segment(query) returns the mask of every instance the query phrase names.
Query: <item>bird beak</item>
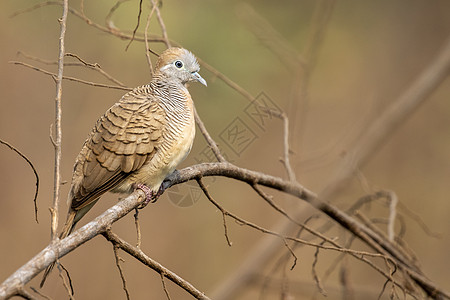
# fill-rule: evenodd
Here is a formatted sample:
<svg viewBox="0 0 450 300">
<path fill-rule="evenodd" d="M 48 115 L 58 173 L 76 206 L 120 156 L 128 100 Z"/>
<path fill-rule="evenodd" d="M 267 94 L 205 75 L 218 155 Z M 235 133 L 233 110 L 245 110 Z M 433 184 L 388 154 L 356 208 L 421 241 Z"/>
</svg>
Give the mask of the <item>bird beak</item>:
<svg viewBox="0 0 450 300">
<path fill-rule="evenodd" d="M 198 72 L 195 72 L 191 73 L 193 79 L 197 81 L 206 86 L 207 86 L 207 84 L 206 80 L 202 78 Z"/>
</svg>

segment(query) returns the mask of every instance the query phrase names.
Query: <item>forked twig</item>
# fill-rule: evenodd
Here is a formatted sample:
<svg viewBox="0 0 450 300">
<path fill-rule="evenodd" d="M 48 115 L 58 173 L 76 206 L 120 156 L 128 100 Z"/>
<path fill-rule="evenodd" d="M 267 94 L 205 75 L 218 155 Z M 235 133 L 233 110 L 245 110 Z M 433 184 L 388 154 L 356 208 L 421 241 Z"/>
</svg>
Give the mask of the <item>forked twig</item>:
<svg viewBox="0 0 450 300">
<path fill-rule="evenodd" d="M 98 87 L 114 89 L 129 91 L 133 89 L 131 88 L 130 88 L 122 86 L 115 86 L 97 83 L 92 82 L 72 77 L 67 76 L 63 76 L 62 79 L 77 82 L 88 85 Z M 48 71 L 20 61 L 11 61 L 10 63 L 17 65 L 20 65 L 34 70 L 43 73 L 52 77 L 53 78 L 55 78 L 56 74 Z"/>
</svg>

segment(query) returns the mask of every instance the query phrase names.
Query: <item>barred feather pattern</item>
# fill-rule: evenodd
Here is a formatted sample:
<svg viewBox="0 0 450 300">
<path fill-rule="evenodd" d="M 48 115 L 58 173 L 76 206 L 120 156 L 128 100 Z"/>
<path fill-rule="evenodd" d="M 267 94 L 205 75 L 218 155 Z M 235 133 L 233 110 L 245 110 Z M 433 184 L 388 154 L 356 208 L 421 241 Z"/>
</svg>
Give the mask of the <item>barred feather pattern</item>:
<svg viewBox="0 0 450 300">
<path fill-rule="evenodd" d="M 146 184 L 156 192 L 162 182 L 187 155 L 191 148 L 195 132 L 192 100 L 185 86 L 177 82 L 158 74 L 150 84 L 137 88 L 123 96 L 121 100 L 110 108 L 97 122 L 85 143 L 77 159 L 74 169 L 71 192 L 69 197 L 72 209 L 78 210 L 89 205 L 106 191 L 128 193 L 132 191 L 137 183 Z"/>
<path fill-rule="evenodd" d="M 89 135 L 76 159 L 68 201 L 69 209 L 66 220 L 60 234 L 60 240 L 70 234 L 79 220 L 85 215 L 105 192 L 131 193 L 138 184 L 143 184 L 156 193 L 162 182 L 189 153 L 194 139 L 195 127 L 193 103 L 185 84 L 191 81 L 199 81 L 206 86 L 206 81 L 198 74 L 199 66 L 195 56 L 184 48 L 169 48 L 159 56 L 152 81 L 147 85 L 136 88 L 125 95 L 99 118 Z M 40 285 L 42 287 L 53 267 L 54 263 L 47 267 Z"/>
</svg>

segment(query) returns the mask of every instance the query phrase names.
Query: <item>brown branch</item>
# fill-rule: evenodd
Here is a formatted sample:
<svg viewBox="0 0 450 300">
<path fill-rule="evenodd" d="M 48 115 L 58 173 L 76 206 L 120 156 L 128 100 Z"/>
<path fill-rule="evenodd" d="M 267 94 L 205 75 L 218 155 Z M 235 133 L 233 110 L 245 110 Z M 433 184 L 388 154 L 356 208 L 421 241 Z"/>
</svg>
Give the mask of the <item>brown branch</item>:
<svg viewBox="0 0 450 300">
<path fill-rule="evenodd" d="M 51 213 L 51 237 L 54 242 L 57 238 L 58 215 L 58 208 L 60 195 L 61 179 L 61 161 L 62 153 L 61 149 L 62 135 L 61 123 L 62 115 L 62 108 L 61 104 L 62 100 L 62 87 L 64 63 L 65 51 L 65 39 L 66 27 L 68 12 L 68 0 L 64 0 L 63 5 L 63 10 L 61 19 L 59 19 L 60 25 L 59 50 L 58 63 L 58 70 L 57 75 L 53 77 L 56 82 L 55 113 L 55 142 L 54 146 L 55 150 L 54 177 L 54 189 Z"/>
<path fill-rule="evenodd" d="M 141 246 L 141 233 L 139 221 L 139 209 L 135 209 L 134 220 L 135 218 L 135 224 L 137 239 L 136 246 L 139 250 Z"/>
<path fill-rule="evenodd" d="M 285 236 L 277 232 L 266 229 L 253 223 L 249 222 L 238 216 L 230 212 L 225 209 L 216 201 L 212 197 L 207 189 L 204 185 L 201 180 L 202 176 L 195 177 L 202 190 L 209 200 L 216 208 L 220 210 L 224 218 L 228 216 L 236 220 L 240 224 L 245 225 L 266 234 L 278 237 L 278 238 L 282 239 L 285 245 L 293 256 L 294 258 L 294 263 L 292 267 L 294 267 L 297 259 L 293 251 L 289 246 L 286 241 L 288 240 L 311 246 L 318 248 L 339 251 L 339 252 L 351 254 L 354 257 L 368 264 L 382 275 L 389 281 L 390 281 L 395 285 L 397 285 L 404 289 L 401 285 L 392 278 L 391 273 L 387 273 L 383 271 L 378 267 L 370 261 L 365 258 L 365 256 L 376 257 L 382 257 L 389 266 L 388 261 L 395 265 L 395 262 L 388 257 L 381 254 L 375 253 L 371 253 L 353 250 L 340 247 L 339 245 L 335 247 L 333 246 L 324 246 L 325 240 L 319 244 L 312 243 L 307 241 L 296 238 Z"/>
<path fill-rule="evenodd" d="M 134 193 L 106 211 L 101 215 L 85 226 L 74 232 L 66 238 L 62 240 L 57 240 L 50 244 L 44 249 L 24 265 L 16 271 L 0 285 L 0 299 L 8 298 L 16 294 L 18 290 L 42 271 L 51 263 L 67 254 L 104 231 L 113 223 L 123 217 L 140 204 L 145 194 L 138 192 Z"/>
<path fill-rule="evenodd" d="M 150 49 L 148 41 L 148 30 L 150 23 L 151 18 L 154 12 L 156 7 L 154 5 L 151 11 L 148 15 L 144 32 L 144 35 L 145 53 L 147 59 L 147 63 L 148 63 L 151 76 L 152 78 L 153 76 L 153 68 L 150 56 Z"/>
<path fill-rule="evenodd" d="M 32 295 L 27 291 L 24 289 L 22 288 L 18 290 L 17 295 L 18 296 L 22 297 L 23 299 L 32 300 L 38 300 L 38 298 L 37 298 Z"/>
<path fill-rule="evenodd" d="M 100 65 L 97 63 L 91 63 L 87 62 L 81 58 L 77 55 L 72 53 L 66 53 L 66 56 L 68 56 L 76 58 L 79 62 L 80 63 L 72 62 L 64 62 L 64 67 L 71 66 L 80 66 L 87 67 L 88 69 L 96 71 L 112 82 L 113 82 L 120 86 L 124 87 L 127 85 L 125 85 L 121 82 L 113 77 L 102 69 Z M 21 55 L 26 58 L 34 61 L 48 65 L 57 65 L 58 61 L 54 61 L 44 60 L 44 59 L 27 54 L 21 51 L 17 51 L 18 55 Z"/>
<path fill-rule="evenodd" d="M 312 275 L 317 287 L 319 291 L 323 296 L 327 297 L 327 293 L 323 287 L 323 286 L 319 277 L 317 273 L 316 266 L 318 261 L 318 257 L 320 248 L 316 248 L 315 254 L 314 255 L 314 259 L 312 265 Z"/>
<path fill-rule="evenodd" d="M 232 247 L 232 243 L 229 238 L 228 233 L 228 228 L 226 222 L 226 217 L 228 214 L 226 210 L 225 210 L 220 206 L 216 206 L 221 212 L 222 214 L 224 230 L 224 233 L 228 246 Z M 196 180 L 199 186 L 208 200 L 214 204 L 216 203 L 210 194 L 207 188 L 204 184 L 200 177 L 196 179 Z"/>
<path fill-rule="evenodd" d="M 0 286 L 0 298 L 12 295 L 17 291 L 17 287 L 22 286 L 35 276 L 58 257 L 62 257 L 82 244 L 103 232 L 112 224 L 127 214 L 141 203 L 143 195 L 140 189 L 124 199 L 91 222 L 73 233 L 66 238 L 51 244 L 13 274 Z M 317 202 L 314 194 L 297 183 L 287 182 L 280 178 L 242 168 L 226 163 L 205 163 L 186 168 L 172 174 L 166 182 L 167 187 L 204 176 L 223 176 L 236 179 L 248 183 L 255 183 L 279 190 L 314 204 L 324 212 L 328 214 L 350 231 L 367 242 L 367 237 L 363 234 L 368 230 L 354 221 L 345 214 L 330 204 Z M 274 235 L 280 238 L 330 250 L 358 254 L 363 258 L 366 256 L 379 257 L 387 260 L 389 258 L 380 254 L 357 251 L 316 244 L 283 235 L 260 227 L 255 224 L 247 222 L 241 218 L 227 212 L 227 216 L 231 216 L 239 222 L 247 225 L 264 233 Z M 394 256 L 394 261 L 402 266 L 417 283 L 429 290 L 433 289 L 436 294 L 450 298 L 448 294 L 415 270 L 411 270 Z M 396 251 L 388 248 L 391 253 Z M 347 227 L 348 223 L 352 226 Z"/>
<path fill-rule="evenodd" d="M 170 48 L 171 46 L 167 33 L 167 31 L 163 20 L 161 16 L 159 7 L 158 6 L 155 1 L 156 0 L 151 0 L 152 5 L 156 10 L 156 14 L 158 22 L 160 25 L 164 42 L 167 48 Z"/>
<path fill-rule="evenodd" d="M 31 290 L 35 293 L 39 295 L 39 296 L 48 300 L 52 300 L 52 299 L 41 292 L 37 289 L 33 287 L 30 287 Z"/>
<path fill-rule="evenodd" d="M 67 292 L 69 299 L 74 300 L 73 294 L 74 296 L 74 291 L 71 278 L 70 277 L 68 270 L 61 264 L 57 260 L 58 274 L 62 281 L 63 285 L 63 286 Z M 66 280 L 64 276 L 63 275 L 62 271 L 64 271 L 68 279 L 68 283 Z"/>
<path fill-rule="evenodd" d="M 34 166 L 30 160 L 22 153 L 16 148 L 7 142 L 0 139 L 0 143 L 8 147 L 15 152 L 26 161 L 31 168 L 35 176 L 36 180 L 35 186 L 36 184 L 35 192 L 33 200 L 34 204 L 34 208 L 35 218 L 36 222 L 39 223 L 38 218 L 38 214 L 37 199 L 39 188 L 39 177 L 37 172 Z"/>
<path fill-rule="evenodd" d="M 283 121 L 283 157 L 282 161 L 285 167 L 290 181 L 296 181 L 296 176 L 290 162 L 290 158 L 289 135 L 289 119 L 286 114 L 286 113 L 273 110 L 274 109 L 269 109 L 266 107 L 262 107 L 261 105 L 260 109 L 261 109 L 270 115 L 279 118 Z"/>
<path fill-rule="evenodd" d="M 160 275 L 163 288 L 163 289 L 168 300 L 171 300 L 171 298 L 167 288 L 166 285 L 164 278 L 164 274 L 161 273 Z"/>
<path fill-rule="evenodd" d="M 77 10 L 69 7 L 69 12 L 82 20 L 89 25 L 99 30 L 113 35 L 119 38 L 124 40 L 128 40 L 132 39 L 132 35 L 125 33 L 114 27 L 106 27 L 98 24 L 93 21 Z M 62 2 L 58 1 L 45 1 L 47 2 L 42 2 L 35 5 L 29 8 L 15 12 L 11 17 L 14 17 L 21 14 L 26 13 L 48 6 L 58 5 L 62 5 Z M 163 38 L 157 35 L 151 34 L 148 41 L 155 42 L 165 42 Z M 143 42 L 144 38 L 140 36 L 135 36 L 133 40 Z M 118 1 L 121 3 L 124 1 Z"/>
<path fill-rule="evenodd" d="M 137 18 L 137 23 L 132 33 L 132 36 L 130 40 L 125 49 L 126 52 L 133 41 L 135 37 L 135 36 L 140 24 L 140 20 L 142 12 L 142 0 L 139 0 L 139 10 Z"/>
<path fill-rule="evenodd" d="M 112 17 L 115 12 L 120 6 L 121 4 L 131 0 L 120 0 L 116 2 L 116 4 L 112 6 L 107 15 L 105 18 L 105 23 L 108 29 L 114 31 L 112 30 L 116 30 L 115 26 L 113 24 Z M 86 18 L 86 17 L 82 8 L 81 10 L 82 16 Z"/>
<path fill-rule="evenodd" d="M 119 256 L 118 252 L 118 248 L 119 248 L 117 245 L 113 244 L 113 250 L 115 258 L 115 262 L 121 278 L 123 290 L 124 290 L 127 300 L 130 300 L 130 295 L 127 286 L 125 277 L 121 266 L 120 263 L 120 262 L 124 260 Z"/>
<path fill-rule="evenodd" d="M 120 90 L 129 91 L 133 89 L 131 88 L 120 86 L 115 86 L 97 83 L 91 82 L 76 78 L 67 76 L 63 76 L 62 79 L 76 82 L 92 86 L 106 88 L 116 89 Z M 29 64 L 18 61 L 10 61 L 9 63 L 26 67 L 45 74 L 51 76 L 53 79 L 56 75 L 56 74 L 40 68 L 34 66 Z"/>
<path fill-rule="evenodd" d="M 205 68 L 231 88 L 235 90 L 250 102 L 254 101 L 254 97 L 247 91 L 235 82 L 212 66 L 199 58 L 198 60 L 203 68 Z M 69 7 L 69 12 L 86 22 L 90 26 L 124 40 L 130 40 L 133 36 L 120 31 L 119 29 L 111 27 L 104 27 L 94 22 L 78 11 Z M 47 1 L 35 5 L 29 8 L 16 12 L 13 16 L 32 11 L 46 6 L 57 5 L 61 5 L 61 3 L 57 1 Z M 129 89 L 90 83 L 73 78 L 64 78 L 66 79 L 76 81 L 95 86 L 129 90 Z M 166 40 L 162 37 L 155 35 L 150 35 L 147 40 L 147 42 L 161 42 L 166 43 Z M 146 41 L 145 37 L 135 36 L 134 41 L 144 42 Z M 120 1 L 112 8 L 116 8 L 124 1 Z M 179 46 L 178 43 L 168 40 L 168 42 Z M 110 16 L 108 13 L 107 20 Z M 112 15 L 111 10 L 110 13 Z"/>
<path fill-rule="evenodd" d="M 254 101 L 255 99 L 251 94 L 228 77 L 222 73 L 220 72 L 212 66 L 207 63 L 199 58 L 198 59 L 198 60 L 201 66 L 206 69 L 218 78 L 220 79 L 231 88 L 235 90 L 250 102 Z"/>
<path fill-rule="evenodd" d="M 198 290 L 191 284 L 157 262 L 149 257 L 143 252 L 139 249 L 133 246 L 127 242 L 123 240 L 118 236 L 109 230 L 107 230 L 102 233 L 105 238 L 116 246 L 129 254 L 158 273 L 162 275 L 170 280 L 182 288 L 197 299 L 210 299 Z M 131 200 L 137 201 L 136 197 L 128 197 L 124 201 L 130 200 L 129 198 L 135 198 Z M 132 202 L 134 201 L 127 201 Z"/>
<path fill-rule="evenodd" d="M 110 75 L 102 69 L 98 63 L 89 63 L 85 61 L 77 55 L 72 53 L 66 53 L 66 56 L 74 57 L 75 58 L 81 62 L 81 65 L 85 66 L 92 70 L 94 70 L 98 72 L 104 76 L 104 77 L 113 82 L 119 85 L 119 86 L 126 87 L 126 85 L 121 82 Z"/>
<path fill-rule="evenodd" d="M 226 159 L 225 159 L 213 138 L 210 135 L 200 117 L 196 110 L 195 106 L 194 105 L 194 110 L 195 120 L 199 129 L 209 146 L 219 162 L 226 162 Z"/>
</svg>

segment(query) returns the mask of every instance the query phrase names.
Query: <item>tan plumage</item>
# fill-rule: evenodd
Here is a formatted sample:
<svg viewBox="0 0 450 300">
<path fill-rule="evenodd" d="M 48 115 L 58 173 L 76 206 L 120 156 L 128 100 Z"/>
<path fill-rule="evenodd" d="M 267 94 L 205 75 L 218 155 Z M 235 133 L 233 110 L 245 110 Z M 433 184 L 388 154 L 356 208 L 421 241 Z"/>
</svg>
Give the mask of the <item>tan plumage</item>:
<svg viewBox="0 0 450 300">
<path fill-rule="evenodd" d="M 143 185 L 155 196 L 163 181 L 187 155 L 191 148 L 195 133 L 195 125 L 192 99 L 186 87 L 187 82 L 198 81 L 206 86 L 206 81 L 198 74 L 199 66 L 193 53 L 181 48 L 169 48 L 161 54 L 156 64 L 154 76 L 149 84 L 135 89 L 125 95 L 104 114 L 96 123 L 84 144 L 75 162 L 71 186 L 68 198 L 69 210 L 65 224 L 60 235 L 60 240 L 71 233 L 75 225 L 98 200 L 101 195 L 108 191 L 123 193 L 130 193 Z M 46 269 L 41 284 L 41 288 L 52 268 L 53 264 Z"/>
</svg>

